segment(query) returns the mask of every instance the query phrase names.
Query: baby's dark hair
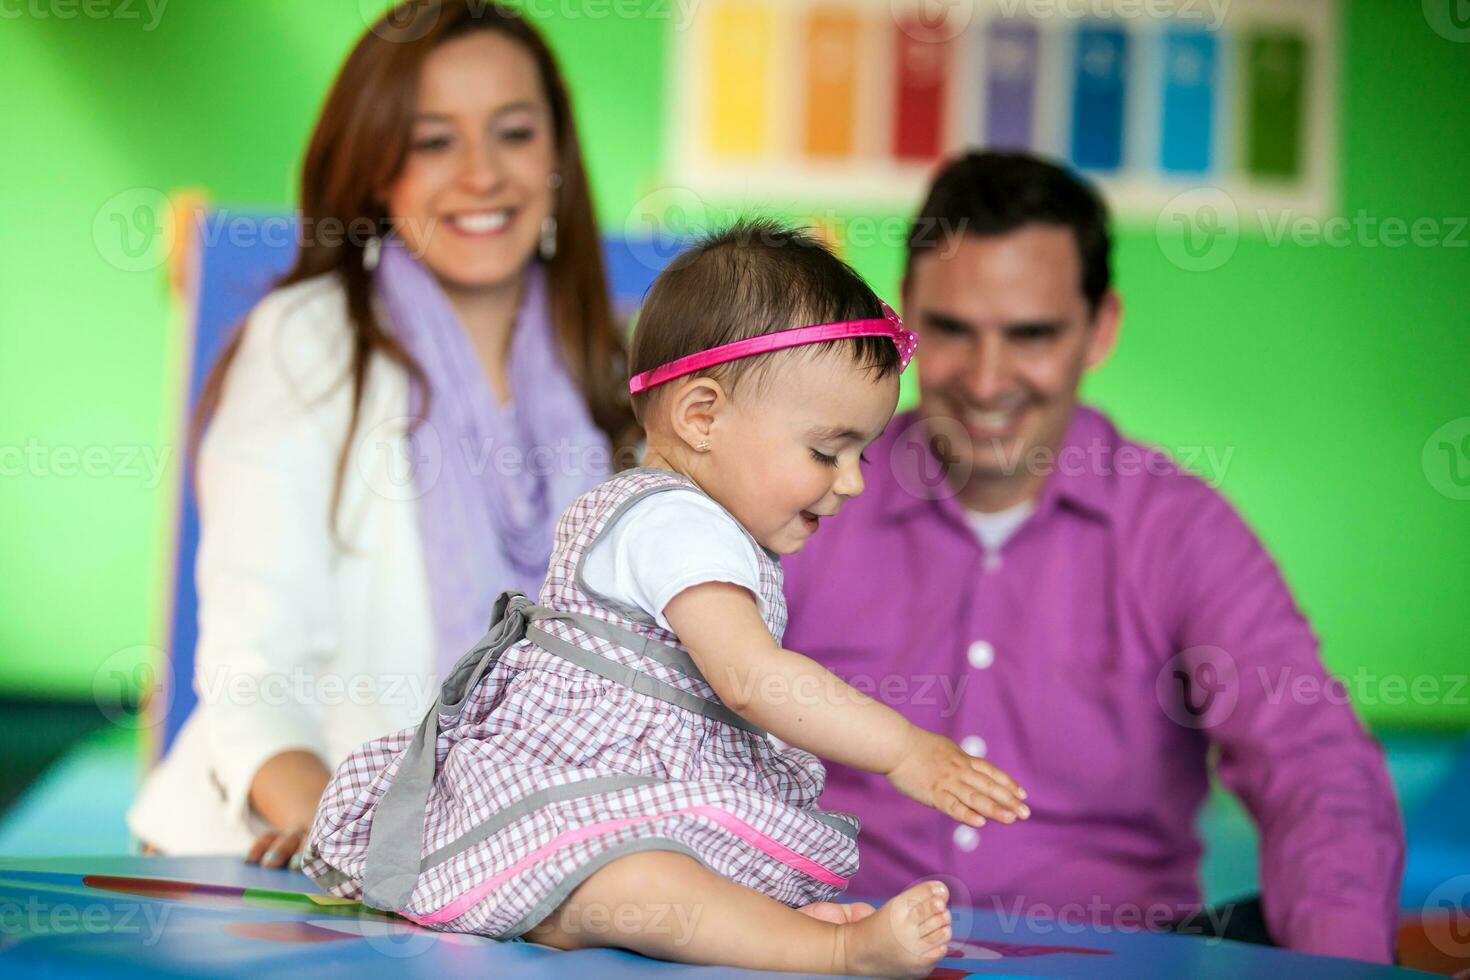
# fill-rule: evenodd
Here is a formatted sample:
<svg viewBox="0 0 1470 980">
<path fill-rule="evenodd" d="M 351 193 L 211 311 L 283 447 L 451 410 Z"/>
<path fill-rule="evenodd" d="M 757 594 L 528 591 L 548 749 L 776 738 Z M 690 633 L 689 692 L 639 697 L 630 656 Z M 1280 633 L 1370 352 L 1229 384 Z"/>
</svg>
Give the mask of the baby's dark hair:
<svg viewBox="0 0 1470 980">
<path fill-rule="evenodd" d="M 880 300 L 861 277 L 825 245 L 806 232 L 767 218 L 741 220 L 728 228 L 702 238 L 675 259 L 651 286 L 639 314 L 631 348 L 630 371 L 635 375 L 689 355 L 748 338 L 813 324 L 884 316 Z M 730 393 L 781 356 L 799 356 L 804 352 L 846 352 L 875 381 L 901 370 L 896 345 L 885 336 L 865 336 L 793 348 L 729 362 L 699 372 L 720 381 Z M 661 385 L 633 396 L 633 410 L 641 423 L 648 403 L 666 386 Z"/>
</svg>

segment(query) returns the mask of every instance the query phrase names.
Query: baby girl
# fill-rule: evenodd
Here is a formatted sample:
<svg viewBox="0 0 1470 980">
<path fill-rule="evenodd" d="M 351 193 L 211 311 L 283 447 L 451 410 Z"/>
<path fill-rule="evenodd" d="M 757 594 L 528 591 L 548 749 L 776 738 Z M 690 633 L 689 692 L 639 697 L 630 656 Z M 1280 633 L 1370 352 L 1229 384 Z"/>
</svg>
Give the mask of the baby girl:
<svg viewBox="0 0 1470 980">
<path fill-rule="evenodd" d="M 549 573 L 536 605 L 520 594 L 501 594 L 490 633 L 458 663 L 420 727 L 368 743 L 345 762 L 327 789 L 305 850 L 304 869 L 329 890 L 433 927 L 559 947 L 616 946 L 675 961 L 787 971 L 921 977 L 944 956 L 952 933 L 947 891 L 940 882 L 920 882 L 881 907 L 833 903 L 858 867 L 857 819 L 816 806 L 826 775 L 818 756 L 885 776 L 904 794 L 970 826 L 1029 817 L 1024 793 L 1004 772 L 862 694 L 804 655 L 780 646 L 786 620 L 779 555 L 794 553 L 863 488 L 862 454 L 889 422 L 915 338 L 854 272 L 817 241 L 768 222 L 750 222 L 706 239 L 677 259 L 651 287 L 631 347 L 634 407 L 649 436 L 644 466 L 615 476 L 573 503 L 559 521 Z"/>
</svg>

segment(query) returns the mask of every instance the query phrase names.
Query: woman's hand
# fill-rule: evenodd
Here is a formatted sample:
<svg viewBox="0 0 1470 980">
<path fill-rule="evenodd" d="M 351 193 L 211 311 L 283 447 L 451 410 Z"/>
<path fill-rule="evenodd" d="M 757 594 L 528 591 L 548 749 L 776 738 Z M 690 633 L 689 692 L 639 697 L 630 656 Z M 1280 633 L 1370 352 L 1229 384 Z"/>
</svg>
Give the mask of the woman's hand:
<svg viewBox="0 0 1470 980">
<path fill-rule="evenodd" d="M 990 763 L 967 754 L 952 740 L 911 724 L 900 762 L 885 775 L 898 790 L 916 801 L 934 808 L 964 824 L 980 827 L 990 818 L 1009 823 L 1030 817 L 1030 808 L 1022 802 L 1026 795 L 1010 776 Z"/>
<path fill-rule="evenodd" d="M 283 830 L 274 829 L 261 834 L 252 845 L 246 856 L 246 863 L 257 863 L 264 868 L 278 868 L 289 865 L 292 870 L 300 869 L 301 850 L 309 830 L 309 825 L 296 825 Z"/>
<path fill-rule="evenodd" d="M 273 825 L 273 829 L 259 836 L 248 851 L 245 861 L 269 868 L 283 867 L 289 862 L 292 868 L 299 867 L 301 849 L 313 820 L 320 797 L 330 778 L 330 773 L 318 757 L 303 750 L 288 750 L 272 757 L 263 764 L 251 783 L 250 802 L 253 809 L 263 819 Z"/>
</svg>

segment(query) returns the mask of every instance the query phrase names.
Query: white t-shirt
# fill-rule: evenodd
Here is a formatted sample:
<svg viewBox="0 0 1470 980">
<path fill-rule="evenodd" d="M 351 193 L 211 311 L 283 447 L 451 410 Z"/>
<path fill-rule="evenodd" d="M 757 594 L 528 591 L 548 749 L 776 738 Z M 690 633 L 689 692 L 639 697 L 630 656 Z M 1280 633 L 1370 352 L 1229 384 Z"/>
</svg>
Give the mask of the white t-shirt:
<svg viewBox="0 0 1470 980">
<path fill-rule="evenodd" d="M 668 603 L 682 591 L 704 582 L 727 582 L 747 588 L 765 613 L 760 596 L 760 567 L 755 543 L 727 511 L 704 494 L 688 488 L 656 492 L 632 505 L 606 530 L 585 558 L 582 573 L 586 586 L 598 594 L 648 613 L 662 628 L 672 630 L 663 612 Z"/>
<path fill-rule="evenodd" d="M 1026 521 L 1035 509 L 1035 501 L 1027 500 L 1001 511 L 986 513 L 967 511 L 968 520 L 985 553 L 986 567 L 992 570 L 999 567 L 1001 550 L 1004 545 Z"/>
</svg>

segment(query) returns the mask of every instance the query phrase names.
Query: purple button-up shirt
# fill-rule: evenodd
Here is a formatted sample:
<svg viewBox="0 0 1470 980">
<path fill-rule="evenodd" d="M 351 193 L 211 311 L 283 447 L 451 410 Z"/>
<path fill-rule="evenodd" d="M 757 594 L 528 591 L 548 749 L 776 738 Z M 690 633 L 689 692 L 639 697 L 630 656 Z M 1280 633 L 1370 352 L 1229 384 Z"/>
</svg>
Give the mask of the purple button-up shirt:
<svg viewBox="0 0 1470 980">
<path fill-rule="evenodd" d="M 949 495 L 914 415 L 898 416 L 868 452 L 867 489 L 784 564 L 791 617 L 783 645 L 809 655 L 922 726 L 944 734 L 1011 773 L 1028 791 L 1033 818 L 1010 827 L 992 821 L 976 832 L 899 795 L 882 777 L 831 764 L 823 805 L 862 817 L 862 866 L 850 889 L 855 895 L 888 896 L 925 875 L 940 873 L 959 886 L 954 900 L 1007 915 L 1046 915 L 1103 925 L 1162 926 L 1198 907 L 1201 846 L 1193 826 L 1209 786 L 1207 755 L 1215 749 L 1218 776 L 1242 801 L 1260 829 L 1260 876 L 1268 925 L 1278 942 L 1297 950 L 1386 962 L 1392 958 L 1404 835 L 1381 750 L 1366 734 L 1318 658 L 1318 643 L 1265 549 L 1222 496 L 1151 449 L 1125 440 L 1100 413 L 1079 407 L 1032 515 L 988 561 L 959 501 Z"/>
</svg>

